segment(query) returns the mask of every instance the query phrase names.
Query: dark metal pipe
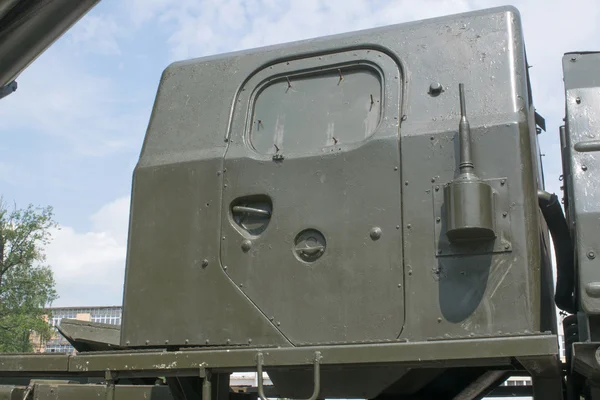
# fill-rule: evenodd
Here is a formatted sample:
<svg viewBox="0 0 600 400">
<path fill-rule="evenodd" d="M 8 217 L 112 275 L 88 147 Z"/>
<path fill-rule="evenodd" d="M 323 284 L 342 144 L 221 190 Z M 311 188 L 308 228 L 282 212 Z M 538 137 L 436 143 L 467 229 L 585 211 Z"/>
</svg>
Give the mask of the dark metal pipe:
<svg viewBox="0 0 600 400">
<path fill-rule="evenodd" d="M 558 196 L 539 189 L 538 194 L 538 199 L 539 205 L 552 237 L 556 258 L 557 277 L 555 293 L 555 303 L 558 308 L 569 313 L 575 313 L 576 311 L 574 292 L 575 288 L 574 253 L 573 245 L 567 222 L 562 210 Z"/>
<path fill-rule="evenodd" d="M 77 22 L 85 14 L 99 2 L 99 0 L 82 0 L 78 1 L 66 0 L 49 0 L 45 1 L 33 0 L 23 0 L 16 2 L 10 2 L 8 6 L 2 9 L 3 14 L 0 20 L 0 88 L 10 83 L 42 53 Z"/>
</svg>

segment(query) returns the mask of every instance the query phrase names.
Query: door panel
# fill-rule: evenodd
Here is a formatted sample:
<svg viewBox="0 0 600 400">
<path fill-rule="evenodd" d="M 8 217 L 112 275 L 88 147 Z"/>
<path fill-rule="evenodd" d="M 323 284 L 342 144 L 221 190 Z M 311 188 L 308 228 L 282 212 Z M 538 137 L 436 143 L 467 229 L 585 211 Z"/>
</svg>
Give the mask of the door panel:
<svg viewBox="0 0 600 400">
<path fill-rule="evenodd" d="M 228 148 L 224 164 L 224 180 L 221 261 L 228 276 L 292 343 L 299 345 L 313 343 L 394 340 L 400 335 L 404 322 L 404 313 L 399 128 L 402 79 L 397 64 L 380 51 L 365 49 L 283 62 L 261 70 L 249 78 L 241 89 L 234 109 Z"/>
</svg>

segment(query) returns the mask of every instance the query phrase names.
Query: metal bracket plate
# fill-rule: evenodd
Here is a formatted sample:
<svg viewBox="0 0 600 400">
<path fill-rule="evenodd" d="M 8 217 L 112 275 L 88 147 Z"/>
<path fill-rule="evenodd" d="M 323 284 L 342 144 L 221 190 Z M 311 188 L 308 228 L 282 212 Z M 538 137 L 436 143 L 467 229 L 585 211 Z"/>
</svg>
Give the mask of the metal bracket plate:
<svg viewBox="0 0 600 400">
<path fill-rule="evenodd" d="M 509 189 L 509 184 L 507 178 L 483 179 L 492 187 L 493 193 L 494 219 L 494 224 L 497 236 L 493 243 L 489 243 L 457 245 L 451 244 L 445 234 L 446 230 L 446 220 L 444 206 L 444 185 L 433 185 L 432 190 L 433 197 L 434 217 L 433 223 L 435 228 L 434 244 L 437 257 L 463 255 L 470 255 L 508 252 L 512 251 L 511 217 L 511 212 L 513 204 L 510 202 Z"/>
</svg>

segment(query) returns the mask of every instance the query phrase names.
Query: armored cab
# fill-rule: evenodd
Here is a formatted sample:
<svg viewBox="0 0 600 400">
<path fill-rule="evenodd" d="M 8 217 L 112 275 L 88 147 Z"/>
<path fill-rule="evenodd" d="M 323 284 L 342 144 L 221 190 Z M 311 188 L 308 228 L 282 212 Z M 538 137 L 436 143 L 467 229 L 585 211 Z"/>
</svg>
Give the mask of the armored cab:
<svg viewBox="0 0 600 400">
<path fill-rule="evenodd" d="M 537 191 L 543 189 L 535 122 L 519 13 L 513 8 L 506 7 L 174 63 L 164 70 L 133 183 L 121 346 L 132 348 L 258 349 L 341 348 L 352 350 L 375 344 L 403 346 L 420 343 L 414 360 L 443 358 L 432 350 L 442 343 L 450 354 L 468 357 L 528 355 L 527 339 L 554 357 L 558 351 L 551 270 L 546 229 L 538 205 Z M 403 366 L 354 368 L 321 370 L 321 397 L 378 396 L 394 384 L 399 393 L 413 393 L 404 386 L 419 379 L 423 386 L 446 382 L 453 373 L 442 362 L 435 371 L 408 370 Z M 311 371 L 273 370 L 268 372 L 282 397 L 309 396 L 311 391 Z M 501 345 L 495 354 L 484 351 L 485 343 L 468 351 L 460 346 L 490 337 Z M 451 383 L 461 389 L 484 371 L 465 364 L 466 383 Z"/>
<path fill-rule="evenodd" d="M 0 356 L 0 375 L 79 379 L 103 378 L 102 385 L 37 382 L 28 387 L 40 399 L 90 398 L 94 396 L 218 400 L 235 398 L 256 399 L 256 393 L 230 393 L 229 376 L 234 371 L 258 372 L 257 397 L 401 399 L 480 399 L 511 375 L 532 375 L 535 399 L 562 399 L 569 383 L 571 400 L 578 392 L 560 361 L 555 303 L 567 312 L 576 313 L 571 239 L 557 197 L 544 192 L 536 127 L 544 122 L 534 111 L 519 12 L 510 6 L 179 62 L 170 65 L 163 73 L 138 164 L 134 170 L 121 332 L 67 323 L 64 334 L 80 351 L 78 355 Z M 548 227 L 556 242 L 559 268 L 556 294 L 550 257 Z M 585 310 L 596 310 L 594 280 Z M 267 372 L 275 386 L 265 389 L 262 372 Z M 599 346 L 587 343 L 588 355 Z"/>
</svg>

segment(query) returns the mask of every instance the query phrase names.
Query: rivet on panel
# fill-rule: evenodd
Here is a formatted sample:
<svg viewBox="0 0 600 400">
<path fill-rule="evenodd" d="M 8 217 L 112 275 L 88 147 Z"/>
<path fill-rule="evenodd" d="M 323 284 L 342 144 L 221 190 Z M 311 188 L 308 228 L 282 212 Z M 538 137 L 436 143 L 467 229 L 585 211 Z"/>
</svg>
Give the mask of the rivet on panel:
<svg viewBox="0 0 600 400">
<path fill-rule="evenodd" d="M 403 121 L 407 120 L 407 116 L 405 115 L 403 115 L 401 119 Z"/>
<path fill-rule="evenodd" d="M 441 222 L 441 218 L 439 217 L 437 217 L 436 220 L 437 223 L 440 223 Z"/>
<path fill-rule="evenodd" d="M 400 225 L 396 225 L 396 229 L 400 229 Z"/>
<path fill-rule="evenodd" d="M 504 183 L 506 183 L 504 179 L 502 179 L 500 183 L 501 183 L 502 186 L 506 184 Z"/>
<path fill-rule="evenodd" d="M 248 343 L 251 344 L 252 343 L 252 339 L 250 338 L 248 338 Z"/>
<path fill-rule="evenodd" d="M 371 229 L 370 234 L 371 239 L 376 240 L 378 240 L 381 236 L 382 232 L 381 228 L 377 227 L 375 227 Z"/>
<path fill-rule="evenodd" d="M 165 344 L 169 345 L 167 344 L 169 344 L 169 340 L 165 340 Z"/>
<path fill-rule="evenodd" d="M 408 184 L 408 181 L 406 181 L 404 182 L 405 186 L 408 186 L 409 182 Z"/>
<path fill-rule="evenodd" d="M 577 61 L 576 57 L 573 57 L 569 60 L 572 62 L 576 62 Z"/>
<path fill-rule="evenodd" d="M 595 253 L 592 251 L 591 251 L 587 253 L 587 256 L 590 260 L 595 258 Z"/>
<path fill-rule="evenodd" d="M 149 345 L 150 341 L 148 340 L 146 340 L 145 343 L 147 345 Z"/>
<path fill-rule="evenodd" d="M 407 229 L 411 229 L 412 227 L 412 225 L 411 224 L 407 224 Z"/>
<path fill-rule="evenodd" d="M 435 177 L 432 177 L 431 180 L 432 183 L 435 183 L 436 179 Z"/>
<path fill-rule="evenodd" d="M 279 322 L 278 320 L 276 324 L 278 325 L 276 326 L 278 326 L 282 325 L 281 324 L 280 320 Z"/>
<path fill-rule="evenodd" d="M 228 340 L 227 338 L 226 343 L 228 346 L 231 342 L 231 340 L 229 339 Z"/>
<path fill-rule="evenodd" d="M 205 268 L 207 267 L 209 263 L 207 259 L 204 259 L 202 262 L 202 267 Z"/>
<path fill-rule="evenodd" d="M 506 211 L 502 213 L 503 218 L 504 217 L 507 217 L 508 213 Z"/>
<path fill-rule="evenodd" d="M 409 270 L 408 273 L 409 276 L 412 276 L 412 270 Z"/>
<path fill-rule="evenodd" d="M 581 98 L 579 97 L 576 98 L 576 103 L 579 104 L 581 104 Z"/>
<path fill-rule="evenodd" d="M 439 186 L 436 186 L 435 189 L 436 192 L 439 191 L 440 187 L 439 189 Z"/>
<path fill-rule="evenodd" d="M 506 243 L 504 246 L 504 247 L 506 250 L 510 249 L 510 244 Z"/>
<path fill-rule="evenodd" d="M 395 165 L 394 170 L 397 171 L 398 169 L 397 165 L 396 167 Z"/>
<path fill-rule="evenodd" d="M 398 284 L 398 288 L 401 288 L 402 286 L 402 284 Z"/>
<path fill-rule="evenodd" d="M 244 252 L 248 252 L 251 248 L 252 246 L 252 242 L 249 240 L 247 239 L 243 241 L 241 247 Z"/>
<path fill-rule="evenodd" d="M 223 269 L 226 270 L 227 270 L 228 267 L 227 266 L 223 266 Z"/>
<path fill-rule="evenodd" d="M 437 320 L 438 323 L 441 323 L 442 322 L 442 318 L 440 317 L 438 317 Z"/>
<path fill-rule="evenodd" d="M 129 346 L 130 345 L 130 341 L 126 341 L 126 345 Z"/>
<path fill-rule="evenodd" d="M 185 344 L 189 344 L 189 339 L 185 339 Z"/>
<path fill-rule="evenodd" d="M 205 341 L 205 345 L 206 343 L 207 345 L 210 343 L 209 339 L 206 339 Z"/>
<path fill-rule="evenodd" d="M 430 84 L 429 90 L 429 94 L 435 96 L 439 95 L 443 90 L 443 86 L 438 82 L 434 82 Z"/>
<path fill-rule="evenodd" d="M 587 171 L 588 168 L 586 167 L 588 166 L 582 165 L 581 168 L 583 171 Z"/>
</svg>

